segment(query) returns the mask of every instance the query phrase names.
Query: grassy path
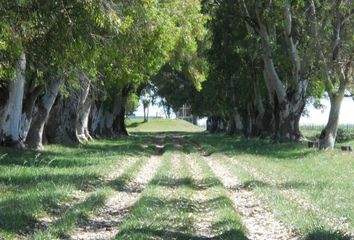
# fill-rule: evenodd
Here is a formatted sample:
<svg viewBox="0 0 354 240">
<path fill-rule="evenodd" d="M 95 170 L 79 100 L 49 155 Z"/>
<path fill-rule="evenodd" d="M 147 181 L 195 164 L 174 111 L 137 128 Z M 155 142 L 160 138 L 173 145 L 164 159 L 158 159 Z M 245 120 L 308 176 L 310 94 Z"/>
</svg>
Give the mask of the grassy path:
<svg viewBox="0 0 354 240">
<path fill-rule="evenodd" d="M 118 226 L 124 221 L 125 217 L 129 215 L 131 207 L 137 202 L 140 197 L 141 193 L 152 179 L 158 169 L 161 162 L 160 153 L 164 147 L 164 137 L 158 136 L 155 148 L 155 154 L 148 159 L 140 159 L 130 166 L 125 172 L 109 184 L 115 190 L 108 199 L 103 207 L 94 214 L 90 216 L 90 218 L 85 225 L 80 227 L 75 233 L 70 236 L 69 240 L 100 239 L 112 239 L 118 232 Z"/>
<path fill-rule="evenodd" d="M 124 163 L 120 165 L 109 174 L 98 181 L 95 188 L 91 188 L 91 191 L 75 191 L 73 194 L 77 195 L 75 203 L 72 203 L 62 215 L 62 216 L 49 223 L 46 228 L 38 229 L 33 236 L 29 237 L 32 239 L 36 239 L 71 238 L 66 236 L 75 229 L 79 225 L 83 225 L 88 221 L 89 215 L 100 209 L 105 207 L 114 194 L 114 193 L 111 187 L 113 183 L 117 181 L 123 184 L 122 179 L 130 179 L 126 176 L 129 176 L 135 172 L 131 170 L 141 165 L 146 161 L 146 157 L 139 160 L 135 159 L 129 159 Z"/>
<path fill-rule="evenodd" d="M 153 155 L 147 162 L 142 164 L 139 161 L 126 171 L 124 175 L 114 181 L 113 182 L 114 193 L 109 197 L 104 206 L 91 216 L 87 224 L 76 231 L 70 238 L 71 240 L 98 239 L 112 239 L 118 232 L 118 227 L 125 217 L 129 215 L 130 209 L 139 198 L 141 192 L 152 178 L 156 171 L 160 162 L 159 158 Z"/>
<path fill-rule="evenodd" d="M 229 172 L 231 176 L 239 180 L 239 187 L 252 192 L 260 201 L 260 205 L 271 213 L 276 220 L 281 222 L 301 239 L 310 240 L 326 239 L 331 240 L 345 240 L 354 239 L 353 216 L 354 211 L 353 198 L 353 189 L 354 177 L 352 155 L 336 151 L 332 152 L 318 152 L 297 144 L 280 144 L 276 145 L 260 140 L 243 140 L 236 137 L 220 135 L 199 134 L 201 135 L 188 135 L 194 146 L 201 154 L 214 159 L 216 164 L 220 165 Z"/>
<path fill-rule="evenodd" d="M 0 168 L 5 169 L 0 175 L 0 239 L 66 239 L 70 240 L 97 239 L 163 239 L 257 240 L 262 239 L 345 240 L 353 238 L 351 213 L 344 211 L 352 208 L 347 198 L 353 194 L 350 190 L 340 196 L 340 201 L 346 204 L 341 206 L 331 199 L 332 195 L 318 202 L 319 197 L 338 186 L 340 180 L 352 179 L 347 175 L 332 179 L 331 171 L 321 166 L 322 162 L 310 163 L 314 168 L 323 169 L 326 178 L 317 175 L 311 176 L 301 173 L 302 167 L 285 161 L 251 153 L 233 152 L 231 143 L 235 144 L 235 139 L 214 136 L 183 133 L 159 133 L 157 134 L 138 134 L 121 142 L 107 141 L 99 142 L 79 148 L 58 147 L 58 159 L 47 159 L 43 157 L 35 157 L 33 163 L 23 162 L 24 166 L 10 165 L 0 161 Z M 30 212 L 26 204 L 29 201 L 35 203 L 38 211 Z M 35 221 L 35 225 L 22 214 L 25 209 Z M 299 164 L 305 161 L 299 153 Z M 126 141 L 131 141 L 124 148 L 120 147 Z M 338 164 L 336 167 L 342 171 L 347 170 Z M 318 181 L 326 179 L 328 186 Z M 26 196 L 23 201 L 19 201 L 19 196 Z M 31 178 L 24 177 L 25 174 L 31 174 Z M 59 204 L 54 206 L 55 197 Z M 335 202 L 332 206 L 322 205 Z M 348 182 L 344 182 L 342 186 L 347 187 Z M 338 195 L 343 190 L 337 189 Z M 247 151 L 242 148 L 236 151 Z M 42 156 L 50 156 L 48 152 Z"/>
<path fill-rule="evenodd" d="M 158 173 L 143 192 L 141 197 L 137 203 L 133 206 L 131 213 L 123 223 L 115 239 L 231 239 L 246 239 L 244 232 L 244 228 L 240 221 L 240 217 L 233 206 L 232 202 L 228 197 L 226 192 L 219 180 L 215 177 L 204 161 L 198 154 L 186 154 L 181 150 L 187 148 L 186 143 L 173 137 L 172 138 L 173 145 L 170 146 L 170 150 L 164 154 L 162 167 L 158 171 Z"/>
<path fill-rule="evenodd" d="M 248 238 L 256 240 L 267 239 L 282 240 L 297 239 L 284 225 L 275 218 L 271 212 L 264 208 L 263 204 L 259 200 L 250 190 L 243 187 L 239 179 L 234 176 L 225 168 L 218 163 L 213 158 L 208 158 L 207 161 L 209 166 L 227 189 L 231 198 L 237 209 L 242 214 L 242 221 L 245 225 L 248 231 Z"/>
</svg>

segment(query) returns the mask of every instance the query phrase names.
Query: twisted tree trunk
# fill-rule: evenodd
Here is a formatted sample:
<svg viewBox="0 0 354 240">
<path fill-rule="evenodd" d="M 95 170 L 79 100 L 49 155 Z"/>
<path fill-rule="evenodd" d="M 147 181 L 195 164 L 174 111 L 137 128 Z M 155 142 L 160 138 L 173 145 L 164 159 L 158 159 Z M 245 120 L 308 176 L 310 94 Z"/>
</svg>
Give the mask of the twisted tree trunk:
<svg viewBox="0 0 354 240">
<path fill-rule="evenodd" d="M 92 100 L 90 96 L 90 92 L 91 84 L 90 80 L 84 75 L 82 75 L 81 81 L 81 85 L 79 101 L 77 108 L 76 129 L 76 135 L 80 142 L 92 140 L 91 133 L 90 135 L 88 123 L 89 125 L 89 119 L 91 108 Z"/>
<path fill-rule="evenodd" d="M 276 127 L 275 139 L 283 141 L 294 140 L 298 141 L 302 139 L 302 135 L 299 128 L 299 123 L 302 112 L 306 103 L 306 95 L 308 84 L 308 80 L 305 76 L 307 71 L 307 65 L 303 64 L 298 54 L 297 45 L 294 41 L 291 33 L 292 31 L 292 15 L 290 9 L 290 2 L 286 0 L 284 7 L 285 26 L 284 33 L 288 48 L 290 60 L 293 68 L 289 86 L 286 88 L 280 79 L 272 58 L 271 39 L 268 28 L 264 23 L 260 13 L 260 5 L 256 2 L 256 11 L 257 21 L 259 25 L 259 30 L 264 49 L 262 56 L 264 62 L 265 76 L 265 80 L 269 91 L 274 94 L 275 113 Z"/>
<path fill-rule="evenodd" d="M 95 135 L 101 137 L 107 137 L 111 138 L 116 137 L 120 135 L 128 135 L 125 124 L 126 106 L 127 101 L 131 88 L 132 87 L 128 85 L 122 89 L 120 93 L 115 95 L 112 100 L 109 100 L 103 103 L 100 103 L 99 109 L 93 118 L 92 128 Z"/>
<path fill-rule="evenodd" d="M 69 96 L 67 98 L 60 96 L 53 107 L 50 115 L 45 127 L 45 134 L 47 139 L 49 143 L 60 144 L 79 144 L 80 142 L 76 135 L 76 131 L 77 107 L 79 99 L 79 92 L 75 89 L 68 85 L 67 88 L 69 92 Z"/>
<path fill-rule="evenodd" d="M 30 148 L 39 150 L 43 150 L 43 133 L 45 124 L 49 117 L 50 112 L 61 87 L 64 82 L 64 78 L 52 78 L 50 80 L 45 93 L 39 100 L 37 106 L 37 110 L 35 115 L 32 121 L 31 126 L 28 133 L 26 141 L 26 145 Z"/>
<path fill-rule="evenodd" d="M 294 39 L 292 34 L 293 28 L 292 14 L 290 8 L 292 4 L 288 0 L 284 2 L 284 14 L 285 22 L 283 31 L 288 50 L 289 59 L 292 64 L 292 73 L 286 84 L 281 80 L 277 71 L 272 57 L 274 53 L 272 46 L 272 41 L 277 38 L 273 23 L 267 23 L 262 14 L 263 8 L 261 0 L 254 3 L 255 11 L 255 17 L 254 21 L 258 25 L 250 25 L 248 21 L 244 21 L 250 34 L 258 34 L 262 42 L 262 46 L 263 50 L 262 57 L 264 64 L 264 78 L 270 98 L 270 104 L 273 105 L 275 124 L 275 132 L 274 136 L 276 141 L 281 140 L 281 141 L 298 140 L 302 140 L 302 135 L 299 128 L 299 121 L 306 102 L 306 95 L 308 83 L 307 75 L 308 69 L 306 62 L 306 58 L 301 59 L 299 55 L 297 47 L 298 45 Z M 239 0 L 243 13 L 247 19 L 252 19 L 247 8 L 247 3 L 243 0 Z"/>
</svg>

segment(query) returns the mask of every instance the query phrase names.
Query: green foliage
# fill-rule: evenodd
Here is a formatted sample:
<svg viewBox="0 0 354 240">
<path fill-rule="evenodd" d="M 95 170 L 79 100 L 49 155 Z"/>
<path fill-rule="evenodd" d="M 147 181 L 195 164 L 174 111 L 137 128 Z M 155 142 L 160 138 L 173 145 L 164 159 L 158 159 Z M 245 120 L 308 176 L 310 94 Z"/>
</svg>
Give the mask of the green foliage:
<svg viewBox="0 0 354 240">
<path fill-rule="evenodd" d="M 202 86 L 202 90 L 200 94 L 191 94 L 192 97 L 191 104 L 195 113 L 201 115 L 207 115 L 211 114 L 220 115 L 228 115 L 233 113 L 236 106 L 240 109 L 246 109 L 250 101 L 255 98 L 253 89 L 255 88 L 263 95 L 265 88 L 262 83 L 262 74 L 259 69 L 261 64 L 260 62 L 259 49 L 257 45 L 257 39 L 249 34 L 243 21 L 239 6 L 235 1 L 224 1 L 212 10 L 212 17 L 209 26 L 211 33 L 210 39 L 211 45 L 207 55 L 209 64 L 208 79 Z"/>
<path fill-rule="evenodd" d="M 139 106 L 139 98 L 135 93 L 131 93 L 128 98 L 127 101 L 126 108 L 126 112 L 127 114 L 131 114 L 136 111 L 136 110 Z"/>
<path fill-rule="evenodd" d="M 339 127 L 337 131 L 337 136 L 336 141 L 339 143 L 341 143 L 349 141 L 354 139 L 354 134 L 350 132 L 343 128 Z"/>
<path fill-rule="evenodd" d="M 204 27 L 205 17 L 200 12 L 200 2 L 195 0 L 184 3 L 180 1 L 163 1 L 156 0 L 152 1 L 125 1 L 121 4 L 123 19 L 129 19 L 130 24 L 123 33 L 113 40 L 111 46 L 102 50 L 100 57 L 100 70 L 103 74 L 106 88 L 112 92 L 116 92 L 123 87 L 127 85 L 131 85 L 138 86 L 149 81 L 151 76 L 157 73 L 163 65 L 170 61 L 174 61 L 176 68 L 182 68 L 180 61 L 177 61 L 177 56 L 185 60 L 197 62 L 192 56 L 196 54 L 198 41 L 202 40 L 206 31 Z M 196 84 L 204 79 L 203 74 L 194 67 L 188 68 L 193 80 Z"/>
</svg>

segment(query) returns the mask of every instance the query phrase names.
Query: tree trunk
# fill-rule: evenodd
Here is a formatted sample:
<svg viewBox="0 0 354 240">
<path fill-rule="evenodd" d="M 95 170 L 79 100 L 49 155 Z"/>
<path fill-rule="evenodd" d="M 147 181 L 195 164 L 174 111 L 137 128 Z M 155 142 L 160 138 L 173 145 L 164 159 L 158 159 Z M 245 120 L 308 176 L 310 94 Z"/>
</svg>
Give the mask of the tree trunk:
<svg viewBox="0 0 354 240">
<path fill-rule="evenodd" d="M 146 108 L 144 104 L 143 108 L 144 114 L 144 122 L 147 122 L 146 117 Z"/>
<path fill-rule="evenodd" d="M 227 130 L 228 134 L 232 135 L 234 134 L 238 134 L 242 133 L 244 128 L 244 124 L 243 124 L 241 115 L 239 113 L 238 108 L 234 108 L 233 112 L 231 113 L 233 114 L 228 121 L 228 125 Z"/>
<path fill-rule="evenodd" d="M 126 86 L 120 93 L 114 96 L 113 100 L 107 101 L 100 106 L 98 112 L 94 118 L 93 123 L 93 127 L 95 135 L 103 137 L 107 137 L 111 138 L 116 137 L 119 135 L 128 135 L 125 125 L 125 108 L 130 90 L 130 86 Z"/>
<path fill-rule="evenodd" d="M 113 98 L 101 103 L 100 105 L 97 113 L 93 120 L 93 133 L 98 137 L 102 137 L 113 138 L 117 136 L 117 135 L 114 130 L 114 122 L 119 112 L 120 97 L 119 94 Z"/>
<path fill-rule="evenodd" d="M 125 107 L 122 107 L 121 111 L 119 113 L 116 118 L 114 122 L 114 125 L 115 133 L 119 135 L 128 136 L 128 132 L 125 125 Z"/>
<path fill-rule="evenodd" d="M 126 106 L 130 90 L 131 90 L 130 86 L 126 86 L 122 91 L 120 95 L 120 102 L 118 106 L 119 106 L 119 113 L 116 118 L 114 122 L 114 127 L 115 131 L 118 135 L 122 135 L 127 136 L 128 134 L 128 132 L 125 125 L 125 114 Z"/>
<path fill-rule="evenodd" d="M 329 117 L 326 127 L 322 130 L 319 141 L 319 148 L 322 149 L 329 149 L 333 150 L 335 144 L 337 132 L 338 123 L 339 119 L 341 105 L 344 95 L 344 91 L 342 91 L 336 94 L 329 94 L 331 106 Z"/>
<path fill-rule="evenodd" d="M 275 105 L 274 110 L 276 130 L 275 133 L 276 135 L 274 136 L 276 141 L 302 141 L 303 137 L 299 127 L 300 118 L 306 103 L 304 98 L 298 100 L 285 102 L 279 104 L 277 98 L 275 101 Z"/>
<path fill-rule="evenodd" d="M 77 108 L 80 96 L 79 90 L 73 89 L 69 84 L 67 87 L 69 95 L 66 99 L 62 95 L 53 107 L 50 115 L 45 127 L 45 133 L 49 143 L 58 144 L 79 144 L 80 142 L 76 135 L 76 122 L 78 109 Z"/>
<path fill-rule="evenodd" d="M 254 6 L 255 8 L 255 21 L 257 24 L 257 30 L 246 21 L 245 22 L 247 28 L 250 33 L 259 35 L 262 45 L 262 57 L 264 64 L 264 78 L 270 98 L 270 102 L 273 106 L 275 123 L 275 140 L 288 141 L 301 139 L 302 135 L 299 128 L 299 122 L 306 100 L 306 95 L 308 83 L 307 77 L 308 67 L 305 58 L 301 59 L 297 48 L 297 44 L 293 37 L 293 25 L 291 7 L 291 2 L 288 0 L 284 2 L 284 35 L 288 51 L 288 57 L 292 65 L 292 72 L 286 84 L 281 80 L 272 57 L 274 54 L 273 52 L 272 41 L 277 38 L 273 29 L 274 23 L 268 23 L 263 17 L 264 9 L 262 5 L 262 1 L 256 1 Z M 245 15 L 251 19 L 247 6 L 244 0 L 240 0 L 241 7 Z"/>
<path fill-rule="evenodd" d="M 42 92 L 43 90 L 42 86 L 38 86 L 27 90 L 26 96 L 24 100 L 23 107 L 22 115 L 21 119 L 20 134 L 22 141 L 23 142 L 25 142 L 32 122 L 34 110 L 35 110 L 35 105 L 37 100 L 39 96 Z"/>
<path fill-rule="evenodd" d="M 213 133 L 217 132 L 218 128 L 218 122 L 217 117 L 213 116 L 209 116 L 207 120 L 207 131 L 211 132 L 209 133 Z"/>
<path fill-rule="evenodd" d="M 21 139 L 20 132 L 21 119 L 23 100 L 25 81 L 26 60 L 26 56 L 24 52 L 20 55 L 16 67 L 16 78 L 14 81 L 10 81 L 9 86 L 9 97 L 3 113 L 1 115 L 0 137 L 1 137 L 0 141 L 4 144 L 9 146 L 13 146 L 15 145 L 20 146 Z"/>
<path fill-rule="evenodd" d="M 52 78 L 49 83 L 46 93 L 39 99 L 35 116 L 34 116 L 27 136 L 26 143 L 28 147 L 33 149 L 42 150 L 43 148 L 43 133 L 45 124 L 48 119 L 50 112 L 61 87 L 64 82 L 64 78 Z"/>
<path fill-rule="evenodd" d="M 89 94 L 90 92 L 90 80 L 84 75 L 83 74 L 81 81 L 81 85 L 79 101 L 77 108 L 76 129 L 76 135 L 80 142 L 92 140 L 91 134 L 90 136 L 88 125 L 91 108 L 91 98 Z"/>
</svg>

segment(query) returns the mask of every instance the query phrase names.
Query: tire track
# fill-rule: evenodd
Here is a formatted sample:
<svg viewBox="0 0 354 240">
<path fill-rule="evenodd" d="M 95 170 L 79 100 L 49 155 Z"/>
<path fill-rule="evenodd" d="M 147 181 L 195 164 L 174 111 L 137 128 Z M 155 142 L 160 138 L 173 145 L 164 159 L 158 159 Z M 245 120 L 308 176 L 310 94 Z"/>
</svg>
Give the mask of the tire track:
<svg viewBox="0 0 354 240">
<path fill-rule="evenodd" d="M 232 163 L 246 172 L 251 176 L 257 180 L 262 181 L 272 187 L 279 189 L 279 191 L 285 197 L 306 211 L 310 211 L 314 213 L 321 212 L 327 217 L 325 218 L 319 216 L 324 222 L 328 226 L 332 228 L 336 231 L 339 231 L 350 237 L 354 239 L 354 233 L 350 229 L 350 224 L 347 218 L 343 218 L 339 219 L 332 213 L 324 210 L 314 205 L 307 197 L 300 194 L 296 191 L 292 189 L 287 189 L 279 187 L 274 180 L 269 178 L 252 167 L 248 166 L 245 166 L 235 159 L 227 156 L 223 156 L 228 162 Z"/>
<path fill-rule="evenodd" d="M 290 230 L 286 228 L 284 224 L 276 219 L 271 212 L 264 208 L 262 202 L 255 196 L 253 192 L 242 187 L 242 183 L 225 168 L 219 164 L 213 159 L 204 157 L 204 159 L 212 170 L 213 172 L 220 180 L 227 189 L 230 196 L 237 210 L 240 212 L 244 226 L 248 229 L 247 238 L 254 240 L 292 240 L 299 239 Z"/>
<path fill-rule="evenodd" d="M 203 239 L 211 239 L 214 237 L 213 230 L 213 220 L 215 216 L 215 212 L 210 208 L 202 204 L 208 200 L 208 189 L 204 189 L 202 184 L 204 179 L 204 175 L 199 165 L 194 157 L 188 156 L 187 160 L 191 171 L 191 174 L 196 183 L 196 187 L 198 188 L 193 195 L 193 200 L 199 208 L 197 210 L 193 215 L 194 231 L 198 238 Z"/>
<path fill-rule="evenodd" d="M 160 156 L 152 156 L 135 177 L 121 190 L 115 192 L 108 200 L 105 206 L 89 219 L 89 224 L 84 227 L 78 229 L 69 239 L 76 240 L 112 239 L 115 235 L 119 233 L 119 226 L 130 212 L 132 206 L 137 202 L 140 197 L 141 193 L 152 179 L 157 171 L 161 163 L 161 159 Z"/>
<path fill-rule="evenodd" d="M 86 185 L 82 186 L 84 190 L 77 190 L 73 191 L 72 195 L 73 201 L 67 204 L 66 209 L 70 209 L 82 203 L 98 188 L 112 181 L 117 178 L 125 172 L 129 167 L 135 163 L 138 159 L 130 157 L 125 161 L 119 163 L 112 167 L 112 169 L 108 175 L 100 177 L 95 185 Z M 39 218 L 35 228 L 37 231 L 46 229 L 52 224 L 59 220 L 60 218 L 58 215 L 53 217 Z"/>
</svg>

